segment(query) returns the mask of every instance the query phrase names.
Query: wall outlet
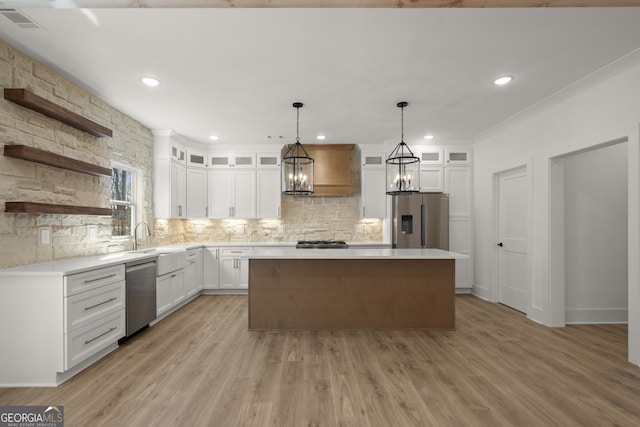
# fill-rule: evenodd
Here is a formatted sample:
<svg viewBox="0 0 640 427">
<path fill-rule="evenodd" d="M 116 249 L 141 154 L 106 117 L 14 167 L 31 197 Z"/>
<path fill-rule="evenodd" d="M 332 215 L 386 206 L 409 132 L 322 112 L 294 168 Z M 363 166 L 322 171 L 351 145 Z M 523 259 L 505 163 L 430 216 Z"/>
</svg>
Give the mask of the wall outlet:
<svg viewBox="0 0 640 427">
<path fill-rule="evenodd" d="M 90 242 L 94 242 L 98 240 L 98 226 L 96 225 L 88 225 L 87 228 L 87 240 Z"/>
<path fill-rule="evenodd" d="M 51 228 L 47 227 L 42 227 L 44 228 L 39 228 L 39 244 L 42 245 L 47 245 L 51 244 Z"/>
<path fill-rule="evenodd" d="M 202 224 L 197 224 L 196 227 L 196 233 L 198 234 L 202 234 L 204 231 L 204 225 Z"/>
<path fill-rule="evenodd" d="M 285 226 L 283 225 L 278 225 L 277 230 L 278 234 L 284 234 L 285 232 Z"/>
<path fill-rule="evenodd" d="M 358 233 L 363 233 L 363 225 L 361 224 L 355 224 L 355 232 Z"/>
<path fill-rule="evenodd" d="M 244 225 L 237 225 L 235 230 L 237 235 L 241 235 L 245 233 Z"/>
</svg>

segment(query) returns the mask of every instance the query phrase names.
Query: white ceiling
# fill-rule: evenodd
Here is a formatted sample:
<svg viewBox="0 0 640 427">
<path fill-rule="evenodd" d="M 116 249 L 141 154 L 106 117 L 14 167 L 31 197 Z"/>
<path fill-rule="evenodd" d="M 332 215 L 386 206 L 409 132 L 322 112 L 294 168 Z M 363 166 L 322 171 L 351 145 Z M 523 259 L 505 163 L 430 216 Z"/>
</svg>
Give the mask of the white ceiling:
<svg viewBox="0 0 640 427">
<path fill-rule="evenodd" d="M 400 140 L 400 112 L 395 103 L 405 100 L 405 140 L 410 144 L 424 143 L 423 134 L 434 133 L 433 144 L 472 140 L 476 135 L 640 48 L 640 8 L 432 9 L 54 9 L 29 9 L 21 11 L 43 28 L 25 31 L 0 15 L 0 38 L 153 129 L 171 129 L 190 139 L 210 143 L 209 134 L 220 135 L 219 144 L 256 144 L 274 142 L 266 137 L 284 135 L 288 143 L 295 139 L 295 109 L 290 105 L 296 100 L 306 104 L 300 111 L 300 128 L 302 143 L 315 143 L 315 134 L 327 134 L 326 143 L 377 143 Z M 154 89 L 143 86 L 139 79 L 147 74 L 158 78 L 162 84 Z M 493 85 L 495 77 L 512 74 L 514 81 L 504 88 Z"/>
</svg>

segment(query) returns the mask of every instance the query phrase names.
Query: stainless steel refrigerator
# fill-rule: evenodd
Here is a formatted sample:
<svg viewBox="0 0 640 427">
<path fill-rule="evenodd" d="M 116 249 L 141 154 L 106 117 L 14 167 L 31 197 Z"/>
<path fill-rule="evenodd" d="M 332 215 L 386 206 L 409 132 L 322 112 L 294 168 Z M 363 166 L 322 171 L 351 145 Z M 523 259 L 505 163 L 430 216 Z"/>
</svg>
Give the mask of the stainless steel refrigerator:
<svg viewBox="0 0 640 427">
<path fill-rule="evenodd" d="M 445 250 L 449 250 L 449 195 L 442 193 L 410 193 L 408 194 L 396 194 L 392 196 L 392 221 L 391 225 L 392 235 L 392 248 L 437 248 Z"/>
</svg>

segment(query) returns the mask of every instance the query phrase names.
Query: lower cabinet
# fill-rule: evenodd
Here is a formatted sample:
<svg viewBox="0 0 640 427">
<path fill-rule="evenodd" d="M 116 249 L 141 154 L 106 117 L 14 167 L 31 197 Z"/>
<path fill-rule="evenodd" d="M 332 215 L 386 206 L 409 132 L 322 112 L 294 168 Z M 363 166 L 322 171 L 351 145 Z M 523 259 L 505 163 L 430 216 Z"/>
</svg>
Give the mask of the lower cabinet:
<svg viewBox="0 0 640 427">
<path fill-rule="evenodd" d="M 244 289 L 248 288 L 248 259 L 245 257 L 250 254 L 253 248 L 222 248 L 221 253 L 219 267 L 220 288 L 235 289 Z"/>
<path fill-rule="evenodd" d="M 162 314 L 186 298 L 185 289 L 185 269 L 180 269 L 178 270 L 161 276 L 156 279 L 156 312 L 158 316 Z"/>
<path fill-rule="evenodd" d="M 219 266 L 220 248 L 216 247 L 206 247 L 203 251 L 203 271 L 204 275 L 203 286 L 204 289 L 219 289 Z"/>
<path fill-rule="evenodd" d="M 0 288 L 2 292 L 0 299 L 0 341 L 2 348 L 0 352 L 0 387 L 54 387 L 65 381 L 117 347 L 119 339 L 125 336 L 125 265 L 121 264 L 93 268 L 79 273 L 65 274 L 66 267 L 54 267 L 49 271 L 40 271 L 26 266 L 17 275 L 5 270 L 0 276 Z"/>
<path fill-rule="evenodd" d="M 204 284 L 204 289 L 209 290 L 244 290 L 248 288 L 248 260 L 247 256 L 252 252 L 253 247 L 208 247 L 204 249 L 203 260 Z"/>
</svg>

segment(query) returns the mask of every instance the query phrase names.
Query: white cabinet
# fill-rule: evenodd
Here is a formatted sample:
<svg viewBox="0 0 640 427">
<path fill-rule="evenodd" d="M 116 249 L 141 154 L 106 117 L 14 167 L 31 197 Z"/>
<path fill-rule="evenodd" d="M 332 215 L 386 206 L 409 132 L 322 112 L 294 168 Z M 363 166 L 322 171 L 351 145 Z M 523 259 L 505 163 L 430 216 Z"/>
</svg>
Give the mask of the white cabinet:
<svg viewBox="0 0 640 427">
<path fill-rule="evenodd" d="M 203 168 L 207 168 L 207 161 L 208 153 L 206 150 L 195 148 L 187 148 L 187 158 L 186 163 L 188 167 Z"/>
<path fill-rule="evenodd" d="M 281 173 L 279 169 L 258 169 L 257 174 L 257 218 L 278 218 L 281 214 Z"/>
<path fill-rule="evenodd" d="M 203 286 L 202 253 L 202 249 L 193 249 L 188 251 L 187 252 L 187 263 L 185 269 L 184 281 L 185 297 L 188 298 L 196 294 Z"/>
<path fill-rule="evenodd" d="M 209 154 L 209 167 L 212 169 L 222 169 L 235 168 L 254 169 L 256 166 L 256 155 L 253 153 L 222 153 L 214 152 Z"/>
<path fill-rule="evenodd" d="M 445 168 L 445 187 L 444 192 L 450 195 L 449 208 L 451 217 L 470 217 L 472 213 L 472 170 L 470 167 L 458 166 L 449 166 Z"/>
<path fill-rule="evenodd" d="M 190 168 L 192 167 L 186 169 L 186 218 L 206 218 L 208 215 L 208 173 L 206 169 Z"/>
<path fill-rule="evenodd" d="M 66 319 L 64 332 L 65 352 L 65 370 L 68 370 L 124 336 L 125 332 L 125 295 L 124 264 L 119 266 L 103 268 L 64 277 L 65 287 L 64 310 Z"/>
<path fill-rule="evenodd" d="M 420 169 L 420 192 L 444 192 L 444 168 L 441 166 L 430 166 L 421 164 Z"/>
<path fill-rule="evenodd" d="M 181 218 L 185 217 L 186 197 L 186 168 L 179 164 L 172 162 L 171 165 L 171 210 L 171 217 L 176 218 Z"/>
<path fill-rule="evenodd" d="M 166 131 L 155 131 L 154 135 L 153 162 L 153 197 L 154 215 L 158 218 L 185 218 L 186 198 L 186 153 L 185 146 L 177 140 L 173 133 Z"/>
<path fill-rule="evenodd" d="M 186 160 L 186 153 L 185 146 L 176 141 L 172 139 L 170 143 L 170 158 L 178 163 L 185 164 Z"/>
<path fill-rule="evenodd" d="M 384 153 L 363 151 L 361 154 L 361 161 L 362 165 L 361 174 L 361 218 L 385 218 L 387 205 L 386 190 L 386 157 Z"/>
<path fill-rule="evenodd" d="M 444 151 L 442 148 L 428 147 L 422 149 L 419 154 L 421 162 L 419 163 L 422 165 L 444 165 Z"/>
<path fill-rule="evenodd" d="M 279 152 L 273 152 L 269 153 L 257 153 L 256 165 L 258 169 L 266 168 L 271 169 L 279 169 L 281 165 L 281 156 Z"/>
<path fill-rule="evenodd" d="M 156 282 L 156 299 L 157 317 L 181 302 L 186 298 L 185 287 L 185 269 L 183 268 L 157 277 Z"/>
<path fill-rule="evenodd" d="M 185 269 L 181 269 L 168 274 L 171 278 L 171 294 L 172 304 L 175 305 L 181 302 L 186 298 L 185 287 Z"/>
<path fill-rule="evenodd" d="M 445 149 L 445 163 L 448 165 L 467 165 L 467 166 L 472 164 L 472 150 L 469 148 L 463 147 L 465 148 L 449 148 Z"/>
<path fill-rule="evenodd" d="M 173 303 L 171 295 L 171 274 L 167 274 L 162 276 L 161 276 L 156 279 L 156 310 L 157 316 L 159 316 L 173 306 L 172 302 Z"/>
<path fill-rule="evenodd" d="M 361 216 L 364 218 L 385 218 L 387 205 L 386 194 L 386 172 L 384 168 L 381 169 L 363 169 L 362 171 L 361 210 Z"/>
<path fill-rule="evenodd" d="M 226 288 L 231 289 L 243 289 L 248 288 L 248 260 L 246 257 L 251 253 L 251 248 L 222 248 L 220 252 L 219 275 L 219 287 L 222 289 Z"/>
<path fill-rule="evenodd" d="M 220 248 L 214 247 L 206 247 L 203 252 L 203 270 L 204 280 L 203 289 L 219 289 L 219 264 Z"/>
<path fill-rule="evenodd" d="M 473 286 L 473 270 L 472 247 L 473 243 L 472 234 L 472 202 L 472 168 L 469 166 L 446 166 L 444 170 L 445 172 L 445 192 L 449 194 L 450 228 L 449 232 L 450 236 L 450 250 L 468 255 L 469 259 L 464 259 L 456 260 L 456 287 L 469 289 Z"/>
<path fill-rule="evenodd" d="M 256 218 L 256 170 L 215 170 L 209 172 L 209 197 L 208 201 L 209 205 L 209 217 L 214 218 Z"/>
<path fill-rule="evenodd" d="M 63 275 L 63 271 L 26 271 L 16 274 L 6 273 L 0 277 L 2 293 L 0 300 L 0 341 L 3 345 L 0 367 L 0 387 L 26 386 L 31 387 L 53 387 L 69 378 L 117 347 L 118 340 L 125 336 L 125 264 L 119 264 L 106 267 L 100 267 L 79 273 Z"/>
</svg>

